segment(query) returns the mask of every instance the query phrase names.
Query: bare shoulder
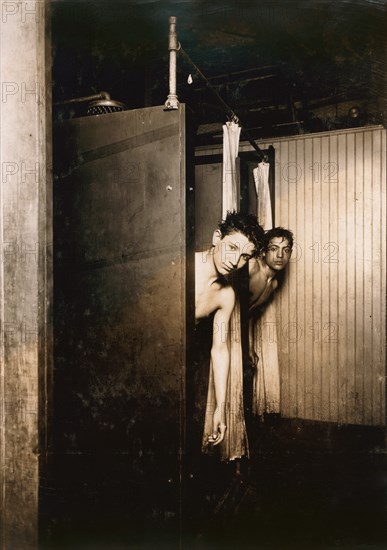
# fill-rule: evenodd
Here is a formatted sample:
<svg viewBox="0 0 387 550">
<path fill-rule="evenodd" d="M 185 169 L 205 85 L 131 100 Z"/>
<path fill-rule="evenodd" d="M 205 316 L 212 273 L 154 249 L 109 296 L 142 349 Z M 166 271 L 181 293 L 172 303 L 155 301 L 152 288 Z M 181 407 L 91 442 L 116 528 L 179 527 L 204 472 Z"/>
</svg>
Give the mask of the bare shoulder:
<svg viewBox="0 0 387 550">
<path fill-rule="evenodd" d="M 219 307 L 222 309 L 226 311 L 230 311 L 234 308 L 235 302 L 235 293 L 234 289 L 230 286 L 229 286 L 222 288 L 219 293 Z"/>
</svg>

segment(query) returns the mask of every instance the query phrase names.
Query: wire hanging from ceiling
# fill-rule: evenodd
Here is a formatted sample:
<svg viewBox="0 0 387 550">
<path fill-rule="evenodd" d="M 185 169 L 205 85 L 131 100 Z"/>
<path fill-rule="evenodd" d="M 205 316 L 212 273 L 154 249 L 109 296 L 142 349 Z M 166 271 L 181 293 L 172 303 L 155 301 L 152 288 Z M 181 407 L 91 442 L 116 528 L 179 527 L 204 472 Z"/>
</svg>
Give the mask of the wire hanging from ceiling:
<svg viewBox="0 0 387 550">
<path fill-rule="evenodd" d="M 179 53 L 184 59 L 188 63 L 193 67 L 195 71 L 225 110 L 226 116 L 232 121 L 240 126 L 242 133 L 258 155 L 261 161 L 268 162 L 268 158 L 254 140 L 244 126 L 239 117 L 223 99 L 209 81 L 199 68 L 191 59 L 187 53 L 183 49 L 177 38 L 176 27 L 177 18 L 172 15 L 169 19 L 169 51 L 170 55 L 169 62 L 169 94 L 165 106 L 166 110 L 178 109 L 178 102 L 176 92 L 176 54 Z"/>
<path fill-rule="evenodd" d="M 187 53 L 185 52 L 180 43 L 178 43 L 178 51 L 181 56 L 194 68 L 196 73 L 204 82 L 207 87 L 213 94 L 217 99 L 224 109 L 226 114 L 229 119 L 237 124 L 239 124 L 241 128 L 241 132 L 252 146 L 257 153 L 261 161 L 268 161 L 267 155 L 264 154 L 255 141 L 251 136 L 244 126 L 239 117 L 227 103 L 223 99 L 199 68 L 191 59 Z"/>
</svg>

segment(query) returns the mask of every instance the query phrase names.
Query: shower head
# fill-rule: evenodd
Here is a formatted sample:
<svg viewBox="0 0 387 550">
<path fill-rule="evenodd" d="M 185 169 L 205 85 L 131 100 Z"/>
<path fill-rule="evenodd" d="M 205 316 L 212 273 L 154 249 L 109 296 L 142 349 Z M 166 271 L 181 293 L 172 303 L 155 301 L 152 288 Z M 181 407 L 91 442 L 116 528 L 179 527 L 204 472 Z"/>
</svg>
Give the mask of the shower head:
<svg viewBox="0 0 387 550">
<path fill-rule="evenodd" d="M 109 98 L 102 98 L 104 99 L 99 99 L 91 102 L 87 107 L 87 115 L 97 115 L 118 112 L 126 110 L 126 107 L 124 103 L 118 101 L 112 100 Z"/>
<path fill-rule="evenodd" d="M 128 109 L 125 104 L 118 101 L 112 100 L 108 92 L 103 91 L 96 94 L 57 102 L 52 105 L 55 107 L 60 107 L 70 105 L 75 105 L 89 102 L 88 103 L 86 111 L 86 115 L 97 115 L 123 111 Z"/>
</svg>

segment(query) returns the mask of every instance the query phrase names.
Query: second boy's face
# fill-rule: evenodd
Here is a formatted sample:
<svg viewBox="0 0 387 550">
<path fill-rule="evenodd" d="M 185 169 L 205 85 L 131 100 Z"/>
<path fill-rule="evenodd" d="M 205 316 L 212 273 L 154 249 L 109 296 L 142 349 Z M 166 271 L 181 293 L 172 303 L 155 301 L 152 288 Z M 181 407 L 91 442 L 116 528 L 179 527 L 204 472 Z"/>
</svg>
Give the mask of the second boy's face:
<svg viewBox="0 0 387 550">
<path fill-rule="evenodd" d="M 255 250 L 254 244 L 250 242 L 248 238 L 243 234 L 239 232 L 232 233 L 222 238 L 218 232 L 215 232 L 214 237 L 214 249 L 213 254 L 215 267 L 220 274 L 225 276 L 234 271 L 243 267 L 253 255 Z"/>
<path fill-rule="evenodd" d="M 292 250 L 289 245 L 288 240 L 281 237 L 273 237 L 270 241 L 268 248 L 265 254 L 265 261 L 268 266 L 272 269 L 276 271 L 280 271 L 285 268 L 289 261 L 291 256 Z"/>
</svg>

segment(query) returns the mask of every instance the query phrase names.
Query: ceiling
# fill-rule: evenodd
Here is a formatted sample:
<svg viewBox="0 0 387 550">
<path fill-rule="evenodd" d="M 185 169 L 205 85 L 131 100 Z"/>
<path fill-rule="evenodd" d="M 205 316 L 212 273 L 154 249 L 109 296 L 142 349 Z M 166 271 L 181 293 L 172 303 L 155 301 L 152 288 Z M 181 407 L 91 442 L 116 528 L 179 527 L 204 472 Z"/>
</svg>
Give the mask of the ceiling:
<svg viewBox="0 0 387 550">
<path fill-rule="evenodd" d="M 55 102 L 105 91 L 131 108 L 163 104 L 168 94 L 168 16 L 176 15 L 178 37 L 183 49 L 209 81 L 218 95 L 231 107 L 254 138 L 319 131 L 366 124 L 383 123 L 384 103 L 386 99 L 386 61 L 387 10 L 385 1 L 335 1 L 321 0 L 285 1 L 175 1 L 73 1 L 52 1 L 53 95 Z M 197 144 L 218 143 L 220 126 L 226 119 L 226 114 L 214 91 L 209 88 L 185 58 L 178 56 L 178 97 L 194 112 L 198 128 Z M 60 108 L 55 110 L 55 118 L 84 115 L 81 106 L 76 109 Z M 356 117 L 350 117 L 347 112 L 351 106 L 360 107 Z M 190 86 L 186 80 L 190 73 L 194 79 Z"/>
</svg>

